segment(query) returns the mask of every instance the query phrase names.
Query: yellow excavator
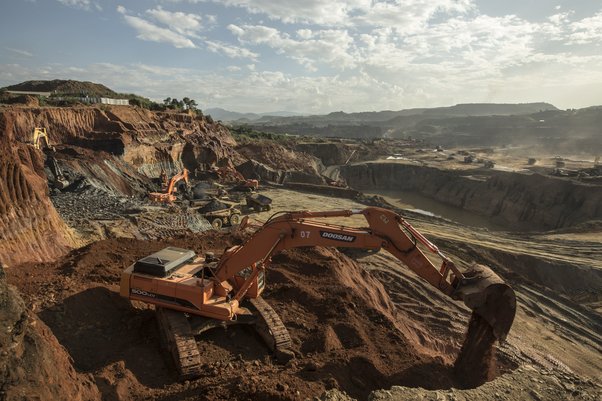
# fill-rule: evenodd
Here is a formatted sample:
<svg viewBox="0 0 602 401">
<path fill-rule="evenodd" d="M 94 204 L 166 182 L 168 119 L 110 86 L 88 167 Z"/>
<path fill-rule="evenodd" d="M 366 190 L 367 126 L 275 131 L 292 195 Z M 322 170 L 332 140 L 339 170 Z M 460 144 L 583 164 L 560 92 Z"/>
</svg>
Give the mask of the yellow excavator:
<svg viewBox="0 0 602 401">
<path fill-rule="evenodd" d="M 64 189 L 70 184 L 65 176 L 54 155 L 56 152 L 56 148 L 50 144 L 46 128 L 41 128 L 35 127 L 32 136 L 32 144 L 34 148 L 43 151 L 46 156 L 46 163 L 54 176 L 54 180 L 53 185 L 59 189 Z"/>
<path fill-rule="evenodd" d="M 122 273 L 119 293 L 127 298 L 155 305 L 162 336 L 173 357 L 182 379 L 191 378 L 200 375 L 201 360 L 194 337 L 207 329 L 221 325 L 253 321 L 258 332 L 281 361 L 291 357 L 291 339 L 281 320 L 271 307 L 260 297 L 266 286 L 266 272 L 275 254 L 288 248 L 314 246 L 358 248 L 377 251 L 383 248 L 436 289 L 453 299 L 462 301 L 479 317 L 486 322 L 487 328 L 500 342 L 506 338 L 515 317 L 516 303 L 514 291 L 488 267 L 475 264 L 469 271 L 461 272 L 449 258 L 398 214 L 384 208 L 368 207 L 361 210 L 340 210 L 317 212 L 305 211 L 276 213 L 242 245 L 232 246 L 218 259 L 211 257 L 198 257 L 193 251 L 170 247 L 137 261 Z M 324 219 L 346 217 L 362 215 L 368 223 L 368 227 L 350 227 L 326 223 Z M 440 259 L 441 265 L 435 266 L 417 244 Z"/>
<path fill-rule="evenodd" d="M 35 127 L 32 137 L 32 143 L 35 148 L 41 150 L 48 149 L 54 152 L 56 151 L 55 147 L 50 145 L 46 128 L 39 128 Z"/>
</svg>

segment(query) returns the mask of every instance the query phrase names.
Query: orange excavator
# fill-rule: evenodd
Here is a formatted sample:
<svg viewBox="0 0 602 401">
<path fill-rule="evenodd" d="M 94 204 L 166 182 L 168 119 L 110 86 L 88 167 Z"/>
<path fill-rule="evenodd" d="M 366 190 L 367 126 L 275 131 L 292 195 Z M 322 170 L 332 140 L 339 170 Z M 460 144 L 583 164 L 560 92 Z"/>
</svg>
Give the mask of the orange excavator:
<svg viewBox="0 0 602 401">
<path fill-rule="evenodd" d="M 372 250 L 386 250 L 434 287 L 454 300 L 462 300 L 473 312 L 484 320 L 498 341 L 504 341 L 514 320 L 516 301 L 514 291 L 489 268 L 477 264 L 467 272 L 461 272 L 448 257 L 399 215 L 387 209 L 369 207 L 361 210 L 341 210 L 318 212 L 305 211 L 276 213 L 242 245 L 232 246 L 218 259 L 211 257 L 197 257 L 193 251 L 169 247 L 138 261 L 123 272 L 120 285 L 120 294 L 127 298 L 155 305 L 163 339 L 173 356 L 182 378 L 196 377 L 200 372 L 201 361 L 194 336 L 210 328 L 233 323 L 252 323 L 280 361 L 291 358 L 291 339 L 280 318 L 261 296 L 266 284 L 265 272 L 276 252 L 295 247 L 322 246 L 358 248 Z M 362 214 L 369 226 L 362 228 L 329 224 L 322 219 L 348 217 Z M 429 252 L 441 259 L 440 267 L 433 264 L 418 246 L 419 242 Z"/>
<path fill-rule="evenodd" d="M 164 193 L 154 192 L 149 193 L 149 197 L 151 201 L 157 202 L 168 203 L 172 203 L 176 200 L 176 196 L 174 194 L 177 190 L 176 184 L 180 181 L 184 180 L 187 186 L 189 183 L 189 173 L 187 169 L 183 169 L 183 171 L 173 176 L 170 180 Z"/>
</svg>

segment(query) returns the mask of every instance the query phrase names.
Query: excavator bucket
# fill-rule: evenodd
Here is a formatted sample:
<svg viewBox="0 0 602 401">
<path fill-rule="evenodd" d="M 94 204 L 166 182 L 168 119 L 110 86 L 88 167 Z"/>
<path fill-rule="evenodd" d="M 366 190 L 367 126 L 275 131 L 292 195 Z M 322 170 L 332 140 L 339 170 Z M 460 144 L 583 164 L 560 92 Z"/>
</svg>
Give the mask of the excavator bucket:
<svg viewBox="0 0 602 401">
<path fill-rule="evenodd" d="M 467 271 L 463 273 L 464 277 L 454 292 L 454 297 L 461 300 L 492 327 L 493 332 L 498 341 L 504 341 L 512 325 L 515 316 L 516 308 L 516 298 L 513 289 L 508 285 L 490 268 L 486 266 L 475 264 Z"/>
</svg>

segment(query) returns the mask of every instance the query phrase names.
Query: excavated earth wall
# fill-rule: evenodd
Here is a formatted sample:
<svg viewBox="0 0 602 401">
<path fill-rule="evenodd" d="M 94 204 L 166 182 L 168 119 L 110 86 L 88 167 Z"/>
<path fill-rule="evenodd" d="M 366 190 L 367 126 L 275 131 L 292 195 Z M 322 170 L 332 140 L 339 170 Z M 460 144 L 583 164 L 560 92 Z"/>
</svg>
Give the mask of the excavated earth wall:
<svg viewBox="0 0 602 401">
<path fill-rule="evenodd" d="M 477 177 L 474 172 L 442 170 L 437 168 L 393 163 L 375 163 L 341 166 L 341 175 L 352 188 L 360 190 L 388 190 L 413 191 L 434 200 L 469 211 L 490 217 L 493 222 L 513 229 L 530 230 L 546 230 L 567 227 L 591 220 L 602 220 L 602 186 L 588 184 L 536 174 L 523 174 L 490 170 L 478 171 Z"/>
<path fill-rule="evenodd" d="M 106 170 L 105 161 L 114 165 L 126 163 L 138 173 L 148 177 L 158 177 L 162 169 L 169 173 L 174 173 L 184 167 L 194 172 L 200 165 L 217 164 L 226 164 L 237 157 L 233 147 L 236 143 L 226 128 L 216 123 L 210 123 L 202 116 L 192 116 L 187 114 L 167 112 L 154 112 L 143 109 L 126 106 L 112 106 L 103 108 L 85 107 L 61 108 L 12 107 L 1 110 L 0 112 L 12 121 L 12 129 L 16 140 L 23 143 L 31 142 L 33 127 L 46 127 L 51 144 L 66 145 L 91 150 L 100 154 L 96 155 L 101 169 Z M 72 166 L 75 170 L 87 168 L 74 162 Z M 123 183 L 119 183 L 114 185 L 118 189 L 123 189 Z M 101 174 L 99 180 L 107 180 Z M 68 161 L 72 157 L 64 157 Z"/>
<path fill-rule="evenodd" d="M 60 218 L 49 199 L 46 178 L 44 171 L 42 153 L 31 147 L 16 141 L 12 128 L 14 123 L 13 116 L 0 113 L 0 261 L 10 266 L 26 261 L 41 261 L 50 260 L 60 256 L 73 245 L 73 239 L 68 228 Z"/>
</svg>

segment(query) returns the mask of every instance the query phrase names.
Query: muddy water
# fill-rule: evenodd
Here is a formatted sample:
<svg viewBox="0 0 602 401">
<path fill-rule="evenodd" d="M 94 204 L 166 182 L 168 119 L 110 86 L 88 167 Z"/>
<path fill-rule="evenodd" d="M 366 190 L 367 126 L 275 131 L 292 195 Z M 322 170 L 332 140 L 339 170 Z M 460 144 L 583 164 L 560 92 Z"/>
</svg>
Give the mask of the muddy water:
<svg viewBox="0 0 602 401">
<path fill-rule="evenodd" d="M 503 227 L 494 223 L 487 217 L 452 206 L 440 202 L 411 191 L 389 190 L 378 190 L 372 189 L 365 192 L 368 195 L 376 195 L 381 196 L 394 206 L 431 216 L 437 216 L 469 226 L 486 228 L 495 231 L 504 231 Z"/>
</svg>

